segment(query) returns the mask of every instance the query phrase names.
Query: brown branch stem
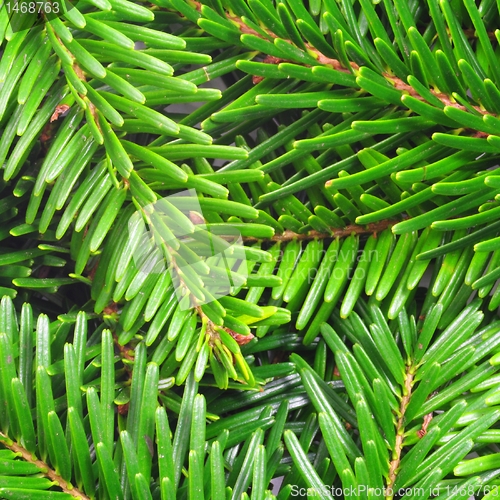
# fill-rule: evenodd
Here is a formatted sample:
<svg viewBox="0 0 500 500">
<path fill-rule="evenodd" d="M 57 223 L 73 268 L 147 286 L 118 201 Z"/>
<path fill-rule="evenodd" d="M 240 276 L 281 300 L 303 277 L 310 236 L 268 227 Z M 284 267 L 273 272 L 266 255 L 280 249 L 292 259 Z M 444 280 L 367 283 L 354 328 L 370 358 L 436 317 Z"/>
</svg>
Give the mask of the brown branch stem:
<svg viewBox="0 0 500 500">
<path fill-rule="evenodd" d="M 390 463 L 389 473 L 387 481 L 387 491 L 390 492 L 396 480 L 397 473 L 400 463 L 404 437 L 404 422 L 405 414 L 411 398 L 413 381 L 414 376 L 411 365 L 407 369 L 404 384 L 404 389 L 399 408 L 399 417 L 396 426 L 396 442 L 395 447 L 393 450 L 393 455 L 392 460 Z M 388 494 L 385 500 L 392 500 L 393 496 L 392 494 Z"/>
<path fill-rule="evenodd" d="M 37 466 L 46 477 L 55 483 L 61 488 L 63 492 L 70 494 L 72 496 L 81 500 L 90 500 L 90 498 L 66 481 L 52 469 L 45 462 L 34 457 L 30 452 L 7 436 L 0 432 L 1 443 L 16 454 L 20 454 L 24 460 Z"/>
<path fill-rule="evenodd" d="M 269 240 L 265 240 L 263 241 L 282 242 L 287 242 L 295 240 L 301 241 L 317 239 L 324 239 L 340 237 L 340 238 L 349 236 L 353 234 L 359 235 L 364 234 L 375 234 L 395 225 L 398 221 L 392 220 L 383 220 L 378 222 L 369 224 L 364 226 L 355 224 L 349 225 L 343 228 L 331 228 L 331 233 L 328 233 L 316 231 L 311 231 L 302 234 L 287 230 L 280 234 L 277 234 Z M 243 237 L 243 242 L 249 242 L 262 241 L 262 239 L 247 236 L 249 237 Z"/>
</svg>

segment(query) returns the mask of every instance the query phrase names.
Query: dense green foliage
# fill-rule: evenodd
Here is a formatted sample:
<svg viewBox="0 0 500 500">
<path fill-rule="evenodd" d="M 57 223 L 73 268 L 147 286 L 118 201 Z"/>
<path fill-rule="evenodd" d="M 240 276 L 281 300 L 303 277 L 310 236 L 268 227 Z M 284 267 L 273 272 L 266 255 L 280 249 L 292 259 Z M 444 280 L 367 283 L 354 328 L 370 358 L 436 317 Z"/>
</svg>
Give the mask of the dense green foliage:
<svg viewBox="0 0 500 500">
<path fill-rule="evenodd" d="M 493 0 L 155 0 L 147 5 L 125 0 L 80 0 L 59 16 L 42 17 L 29 29 L 17 30 L 6 7 L 0 10 L 0 242 L 0 499 L 258 499 L 307 497 L 330 498 L 496 498 L 500 484 L 500 321 L 497 314 L 500 303 L 500 176 L 496 175 L 500 152 L 500 5 Z M 210 295 L 227 269 L 239 279 L 229 295 Z M 188 190 L 198 210 L 179 210 L 170 196 Z M 241 236 L 223 261 L 207 252 L 207 242 L 222 253 L 235 230 Z M 139 222 L 148 223 L 150 239 L 146 241 Z M 193 239 L 176 238 L 179 227 Z"/>
</svg>

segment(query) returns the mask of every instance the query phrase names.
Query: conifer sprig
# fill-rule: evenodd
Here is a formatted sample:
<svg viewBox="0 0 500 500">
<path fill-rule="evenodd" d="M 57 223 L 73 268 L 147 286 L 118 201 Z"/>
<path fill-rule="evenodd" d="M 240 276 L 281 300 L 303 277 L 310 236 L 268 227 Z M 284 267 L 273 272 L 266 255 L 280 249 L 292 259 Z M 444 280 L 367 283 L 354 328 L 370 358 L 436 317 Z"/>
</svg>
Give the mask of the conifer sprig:
<svg viewBox="0 0 500 500">
<path fill-rule="evenodd" d="M 500 90 L 498 55 L 498 5 L 489 0 L 448 2 L 340 0 L 157 0 L 152 5 L 126 0 L 88 0 L 23 30 L 0 9 L 0 293 L 0 498 L 13 499 L 262 499 L 304 497 L 313 489 L 319 498 L 494 498 L 500 484 L 498 462 L 500 323 L 498 182 Z"/>
</svg>

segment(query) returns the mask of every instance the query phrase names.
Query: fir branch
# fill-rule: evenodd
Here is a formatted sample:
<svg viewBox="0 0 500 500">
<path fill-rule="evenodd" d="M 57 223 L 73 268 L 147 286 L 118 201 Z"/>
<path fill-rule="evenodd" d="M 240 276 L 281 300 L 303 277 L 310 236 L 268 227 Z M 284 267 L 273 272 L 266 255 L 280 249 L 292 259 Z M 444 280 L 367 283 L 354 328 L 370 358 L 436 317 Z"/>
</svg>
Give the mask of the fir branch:
<svg viewBox="0 0 500 500">
<path fill-rule="evenodd" d="M 50 468 L 48 464 L 41 460 L 35 457 L 27 450 L 19 444 L 12 440 L 0 431 L 0 440 L 4 446 L 13 452 L 20 455 L 25 461 L 33 464 L 40 469 L 41 473 L 61 488 L 63 492 L 81 500 L 90 500 L 90 498 L 62 478 L 57 472 Z"/>
<path fill-rule="evenodd" d="M 389 473 L 387 481 L 387 490 L 390 491 L 395 483 L 397 474 L 401 459 L 401 455 L 403 448 L 404 432 L 405 414 L 411 399 L 414 375 L 412 366 L 410 364 L 407 368 L 404 384 L 403 394 L 399 408 L 399 417 L 396 426 L 396 443 L 393 452 L 393 457 L 390 463 Z M 391 500 L 394 495 L 388 495 L 385 499 Z"/>
<path fill-rule="evenodd" d="M 326 56 L 310 43 L 304 42 L 305 46 L 309 53 L 313 54 L 319 63 L 332 68 L 338 71 L 349 74 L 360 69 L 359 64 L 349 60 L 350 68 L 345 68 L 339 60 L 332 58 Z M 385 72 L 380 75 L 390 82 L 391 82 L 395 89 L 404 92 L 418 100 L 427 102 L 416 90 L 401 79 L 390 73 Z M 453 98 L 442 92 L 430 87 L 429 92 L 443 103 L 443 105 L 456 108 L 468 112 L 468 108 L 456 102 Z M 226 18 L 238 26 L 242 34 L 250 34 L 265 39 L 260 33 L 245 24 L 241 18 L 226 11 Z M 471 105 L 471 107 L 482 115 L 486 115 L 497 116 L 497 115 L 486 110 L 483 107 Z M 192 0 L 193 6 L 200 14 L 203 4 L 197 0 Z M 276 39 L 280 37 L 268 29 L 262 28 L 265 33 L 271 38 Z M 290 39 L 285 42 L 295 45 Z M 269 63 L 269 61 L 264 60 L 263 63 Z M 279 62 L 286 62 L 284 59 Z M 302 66 L 311 67 L 305 64 Z M 295 60 L 293 64 L 298 64 Z"/>
<path fill-rule="evenodd" d="M 354 224 L 349 225 L 343 228 L 331 228 L 331 233 L 326 233 L 313 230 L 302 234 L 287 230 L 280 234 L 276 234 L 269 240 L 264 240 L 253 237 L 243 237 L 243 242 L 269 241 L 276 242 L 289 242 L 294 240 L 303 241 L 316 239 L 341 238 L 347 237 L 353 234 L 359 235 L 372 234 L 376 234 L 395 225 L 398 221 L 386 219 L 375 223 L 371 223 L 365 226 Z"/>
</svg>

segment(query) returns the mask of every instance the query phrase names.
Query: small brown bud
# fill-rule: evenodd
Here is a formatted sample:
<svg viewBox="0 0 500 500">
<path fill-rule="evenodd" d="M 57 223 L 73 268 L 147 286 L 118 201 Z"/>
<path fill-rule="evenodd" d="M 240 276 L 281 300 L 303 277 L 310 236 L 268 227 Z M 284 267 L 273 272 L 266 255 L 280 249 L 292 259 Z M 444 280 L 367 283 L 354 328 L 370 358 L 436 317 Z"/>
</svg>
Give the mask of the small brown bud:
<svg viewBox="0 0 500 500">
<path fill-rule="evenodd" d="M 60 116 L 70 109 L 70 106 L 65 104 L 60 105 L 56 106 L 56 108 L 50 119 L 50 122 L 56 121 Z"/>
<path fill-rule="evenodd" d="M 237 333 L 227 328 L 224 329 L 233 337 L 233 339 L 238 343 L 239 347 L 247 344 L 254 338 L 254 334 L 242 335 Z"/>
</svg>

